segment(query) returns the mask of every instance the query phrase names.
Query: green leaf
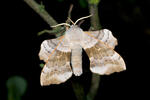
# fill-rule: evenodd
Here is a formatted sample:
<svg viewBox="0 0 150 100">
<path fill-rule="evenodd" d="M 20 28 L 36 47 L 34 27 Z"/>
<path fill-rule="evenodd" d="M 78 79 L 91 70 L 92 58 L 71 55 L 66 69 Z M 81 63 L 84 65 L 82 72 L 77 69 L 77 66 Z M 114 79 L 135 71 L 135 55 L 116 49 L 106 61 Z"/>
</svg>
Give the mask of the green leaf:
<svg viewBox="0 0 150 100">
<path fill-rule="evenodd" d="M 26 80 L 19 76 L 14 76 L 8 79 L 6 84 L 8 91 L 8 100 L 21 100 L 21 96 L 25 93 L 27 86 L 27 84 Z"/>
<path fill-rule="evenodd" d="M 39 7 L 39 8 L 42 13 L 45 9 L 45 5 L 44 7 L 42 0 L 41 3 Z"/>
</svg>

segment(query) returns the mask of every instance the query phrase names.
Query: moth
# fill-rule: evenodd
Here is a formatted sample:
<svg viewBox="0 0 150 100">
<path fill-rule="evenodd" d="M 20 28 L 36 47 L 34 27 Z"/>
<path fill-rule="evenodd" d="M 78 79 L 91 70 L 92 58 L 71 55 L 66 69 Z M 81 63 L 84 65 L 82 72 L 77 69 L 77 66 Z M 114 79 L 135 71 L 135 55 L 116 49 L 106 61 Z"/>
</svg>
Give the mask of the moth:
<svg viewBox="0 0 150 100">
<path fill-rule="evenodd" d="M 45 64 L 44 68 L 43 68 L 41 73 L 40 80 L 41 85 L 59 84 L 64 82 L 69 79 L 72 75 L 73 74 L 76 76 L 80 76 L 82 73 L 82 48 L 84 49 L 88 56 L 90 61 L 90 70 L 94 73 L 101 75 L 108 75 L 115 72 L 119 72 L 125 70 L 126 68 L 125 63 L 123 59 L 118 53 L 114 51 L 114 49 L 117 44 L 117 40 L 112 34 L 112 32 L 107 29 L 104 29 L 96 31 L 84 31 L 79 27 L 76 24 L 78 21 L 83 19 L 89 17 L 90 16 L 84 17 L 83 17 L 77 20 L 74 24 L 74 21 L 72 26 L 66 23 L 58 24 L 61 25 L 66 25 L 70 27 L 66 30 L 64 35 L 59 37 L 55 39 L 44 40 L 41 45 L 41 48 L 39 54 L 40 60 L 44 60 Z"/>
</svg>

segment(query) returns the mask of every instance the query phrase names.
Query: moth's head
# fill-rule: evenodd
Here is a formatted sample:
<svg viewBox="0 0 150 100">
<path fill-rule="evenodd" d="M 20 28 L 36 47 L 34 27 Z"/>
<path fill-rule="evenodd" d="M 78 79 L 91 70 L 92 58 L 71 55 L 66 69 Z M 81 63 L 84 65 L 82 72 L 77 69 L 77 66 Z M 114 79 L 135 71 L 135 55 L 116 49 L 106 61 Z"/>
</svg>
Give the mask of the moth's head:
<svg viewBox="0 0 150 100">
<path fill-rule="evenodd" d="M 78 19 L 74 22 L 69 18 L 68 19 L 72 24 L 71 25 L 67 23 L 63 23 L 55 25 L 56 26 L 51 26 L 52 28 L 64 25 L 65 26 L 71 28 L 78 28 L 78 27 L 77 23 L 82 20 L 86 18 L 88 18 L 92 16 L 93 15 L 89 15 L 89 16 L 82 17 Z"/>
<path fill-rule="evenodd" d="M 76 33 L 74 32 L 79 30 L 80 32 L 81 28 L 77 25 L 71 25 L 69 29 L 67 30 L 69 33 Z M 72 32 L 70 32 L 70 31 L 71 31 Z"/>
</svg>

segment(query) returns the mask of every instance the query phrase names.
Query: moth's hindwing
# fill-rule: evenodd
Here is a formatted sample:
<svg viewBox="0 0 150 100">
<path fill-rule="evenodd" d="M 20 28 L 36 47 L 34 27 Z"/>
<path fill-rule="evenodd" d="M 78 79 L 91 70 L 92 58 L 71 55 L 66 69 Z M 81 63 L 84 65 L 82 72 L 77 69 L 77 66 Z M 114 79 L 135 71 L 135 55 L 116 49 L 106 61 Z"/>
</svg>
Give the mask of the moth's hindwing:
<svg viewBox="0 0 150 100">
<path fill-rule="evenodd" d="M 123 58 L 110 47 L 109 44 L 103 43 L 101 40 L 97 39 L 89 33 L 85 33 L 88 39 L 88 42 L 90 46 L 90 48 L 87 44 L 83 45 L 83 49 L 84 48 L 86 52 L 89 57 L 90 61 L 90 70 L 94 73 L 101 74 L 99 75 L 104 75 L 104 74 L 108 75 L 115 72 L 119 72 L 124 70 L 126 69 L 125 64 Z M 90 44 L 91 42 L 92 44 L 91 46 Z"/>
<path fill-rule="evenodd" d="M 54 52 L 56 52 L 55 56 L 53 58 L 49 59 L 47 63 L 45 65 L 42 71 L 41 76 L 41 85 L 46 85 L 55 84 L 59 84 L 64 82 L 69 79 L 72 75 L 72 71 L 70 65 L 70 52 L 61 52 L 57 50 Z"/>
</svg>

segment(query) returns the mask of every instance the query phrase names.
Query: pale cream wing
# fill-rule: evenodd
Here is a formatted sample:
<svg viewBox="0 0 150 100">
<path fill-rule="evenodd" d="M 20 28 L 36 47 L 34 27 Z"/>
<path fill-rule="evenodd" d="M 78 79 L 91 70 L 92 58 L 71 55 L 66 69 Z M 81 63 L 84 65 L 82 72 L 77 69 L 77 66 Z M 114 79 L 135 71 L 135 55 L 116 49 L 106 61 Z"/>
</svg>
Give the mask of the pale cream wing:
<svg viewBox="0 0 150 100">
<path fill-rule="evenodd" d="M 62 38 L 56 38 L 58 39 L 46 40 L 42 43 L 41 48 L 39 55 L 41 59 L 43 59 L 46 63 L 41 73 L 40 80 L 41 85 L 44 86 L 42 85 L 58 84 L 62 83 L 69 79 L 72 75 L 72 71 L 70 65 L 70 56 L 71 50 L 68 46 L 67 41 L 66 41 Z"/>
<path fill-rule="evenodd" d="M 85 34 L 84 38 L 85 37 L 84 41 L 82 45 L 84 49 L 89 57 L 90 61 L 90 70 L 94 73 L 96 73 L 102 75 L 108 75 L 115 72 L 119 72 L 125 70 L 126 68 L 123 58 L 116 52 L 107 44 L 103 43 L 101 40 L 97 39 L 92 35 L 89 33 L 85 33 Z"/>
<path fill-rule="evenodd" d="M 114 50 L 115 46 L 119 43 L 117 43 L 117 39 L 115 38 L 110 30 L 106 29 L 101 29 L 103 30 L 93 31 L 86 31 L 89 33 L 99 40 L 100 40 L 106 44 L 110 46 L 109 47 L 113 48 Z"/>
<path fill-rule="evenodd" d="M 64 39 L 64 36 L 60 36 L 62 37 L 59 37 L 55 39 L 44 40 L 41 45 L 40 51 L 39 54 L 40 60 L 44 60 L 46 62 L 48 59 L 51 53 L 55 51 L 55 49 L 56 49 L 63 52 L 71 52 L 71 48 L 70 50 L 68 42 Z"/>
</svg>

